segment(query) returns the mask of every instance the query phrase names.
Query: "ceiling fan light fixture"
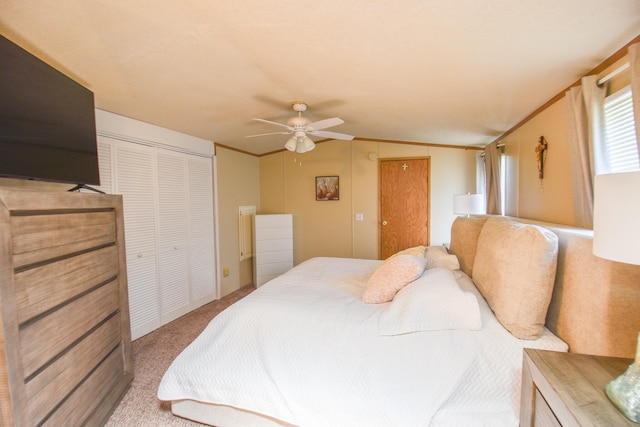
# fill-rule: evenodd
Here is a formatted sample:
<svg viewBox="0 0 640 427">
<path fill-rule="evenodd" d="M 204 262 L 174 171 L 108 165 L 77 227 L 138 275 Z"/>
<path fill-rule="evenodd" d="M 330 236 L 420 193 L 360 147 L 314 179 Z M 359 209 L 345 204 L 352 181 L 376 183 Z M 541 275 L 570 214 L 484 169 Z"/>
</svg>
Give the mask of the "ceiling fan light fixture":
<svg viewBox="0 0 640 427">
<path fill-rule="evenodd" d="M 304 145 L 304 142 L 300 140 L 298 140 L 296 146 L 296 150 L 294 150 L 298 153 L 303 153 L 307 151 Z"/>
<path fill-rule="evenodd" d="M 305 149 L 305 151 L 310 151 L 314 149 L 315 147 L 315 143 L 307 136 L 305 136 L 303 140 L 303 144 Z"/>
<path fill-rule="evenodd" d="M 296 151 L 297 145 L 297 141 L 295 137 L 292 137 L 286 142 L 285 147 L 286 149 L 293 152 L 294 151 Z"/>
<path fill-rule="evenodd" d="M 305 103 L 295 100 L 292 104 L 293 109 L 298 113 L 297 116 L 290 118 L 286 124 L 275 122 L 268 120 L 256 118 L 254 120 L 269 124 L 285 127 L 288 131 L 275 132 L 246 136 L 249 137 L 282 134 L 293 135 L 285 144 L 286 149 L 293 152 L 303 153 L 315 149 L 315 143 L 309 138 L 307 134 L 323 138 L 332 139 L 352 140 L 355 136 L 334 132 L 325 131 L 325 129 L 345 123 L 342 119 L 335 117 L 312 122 L 308 119 L 302 116 L 302 112 L 306 111 L 307 107 Z"/>
</svg>

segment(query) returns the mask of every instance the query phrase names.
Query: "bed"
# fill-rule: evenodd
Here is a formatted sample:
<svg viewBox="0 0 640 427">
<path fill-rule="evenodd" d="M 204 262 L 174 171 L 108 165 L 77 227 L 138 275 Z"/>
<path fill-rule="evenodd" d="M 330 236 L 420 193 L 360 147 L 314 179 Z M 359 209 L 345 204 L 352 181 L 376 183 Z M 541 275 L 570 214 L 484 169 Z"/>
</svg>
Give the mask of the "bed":
<svg viewBox="0 0 640 427">
<path fill-rule="evenodd" d="M 522 355 L 523 348 L 577 351 L 627 357 L 634 352 L 635 336 L 640 325 L 637 310 L 619 301 L 639 302 L 640 297 L 633 284 L 598 282 L 598 288 L 608 288 L 609 297 L 605 303 L 587 283 L 595 276 L 637 278 L 638 271 L 615 263 L 595 260 L 600 276 L 593 272 L 577 284 L 572 278 L 577 267 L 582 277 L 585 269 L 593 267 L 594 258 L 580 245 L 591 238 L 579 230 L 549 227 L 501 217 L 458 218 L 453 225 L 450 252 L 443 247 L 410 248 L 384 261 L 313 257 L 261 287 L 214 318 L 202 334 L 177 357 L 163 378 L 157 394 L 160 400 L 171 401 L 173 414 L 211 425 L 389 426 L 518 425 Z M 616 306 L 611 321 L 626 320 L 615 334 L 615 342 L 607 343 L 609 333 L 594 332 L 594 320 L 605 322 L 589 304 Z M 583 328 L 592 328 L 589 339 L 583 339 Z"/>
</svg>

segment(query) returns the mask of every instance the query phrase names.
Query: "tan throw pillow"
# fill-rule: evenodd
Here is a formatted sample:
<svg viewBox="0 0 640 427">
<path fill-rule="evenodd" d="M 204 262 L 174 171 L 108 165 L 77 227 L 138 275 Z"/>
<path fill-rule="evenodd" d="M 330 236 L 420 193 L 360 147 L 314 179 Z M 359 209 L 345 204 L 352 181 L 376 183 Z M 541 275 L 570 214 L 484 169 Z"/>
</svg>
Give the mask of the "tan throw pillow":
<svg viewBox="0 0 640 427">
<path fill-rule="evenodd" d="M 380 265 L 375 270 L 368 280 L 366 287 L 362 296 L 363 303 L 384 303 L 392 300 L 398 291 L 411 282 L 419 277 L 424 271 L 426 262 L 425 258 L 407 254 L 401 254 L 387 259 Z"/>
<path fill-rule="evenodd" d="M 452 271 L 461 269 L 457 256 L 449 253 L 445 246 L 440 245 L 438 246 L 430 246 L 426 248 L 425 258 L 427 261 L 425 269 L 438 268 L 445 268 Z"/>
<path fill-rule="evenodd" d="M 473 270 L 473 280 L 502 325 L 515 336 L 522 339 L 537 339 L 542 335 L 546 315 L 553 290 L 556 271 L 558 248 L 558 237 L 549 230 L 539 226 L 519 223 L 503 218 L 496 217 L 487 219 L 479 235 Z"/>
</svg>

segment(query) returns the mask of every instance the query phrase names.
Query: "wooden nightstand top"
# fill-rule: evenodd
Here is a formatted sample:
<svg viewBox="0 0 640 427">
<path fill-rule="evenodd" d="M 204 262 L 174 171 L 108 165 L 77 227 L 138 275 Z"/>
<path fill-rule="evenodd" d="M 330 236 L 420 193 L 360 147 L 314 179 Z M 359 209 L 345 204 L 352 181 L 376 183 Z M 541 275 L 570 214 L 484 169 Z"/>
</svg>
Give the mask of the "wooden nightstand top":
<svg viewBox="0 0 640 427">
<path fill-rule="evenodd" d="M 529 349 L 524 350 L 521 426 L 531 425 L 535 408 L 535 389 L 537 388 L 560 424 L 564 426 L 638 426 L 619 412 L 606 396 L 605 387 L 612 380 L 624 372 L 633 361 L 632 359 L 617 358 Z"/>
</svg>

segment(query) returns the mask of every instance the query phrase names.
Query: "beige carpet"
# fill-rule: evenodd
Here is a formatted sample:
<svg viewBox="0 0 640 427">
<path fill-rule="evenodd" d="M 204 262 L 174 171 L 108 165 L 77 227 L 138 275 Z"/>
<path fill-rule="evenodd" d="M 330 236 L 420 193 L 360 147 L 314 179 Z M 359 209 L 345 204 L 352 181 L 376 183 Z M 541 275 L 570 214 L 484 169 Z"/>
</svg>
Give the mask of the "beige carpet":
<svg viewBox="0 0 640 427">
<path fill-rule="evenodd" d="M 247 295 L 254 289 L 253 285 L 248 285 L 220 299 L 205 305 L 133 342 L 134 378 L 131 387 L 105 425 L 110 427 L 119 426 L 200 426 L 201 424 L 182 419 L 172 415 L 169 404 L 157 400 L 156 393 L 162 376 L 177 355 L 200 334 L 213 317 L 230 305 Z"/>
</svg>

